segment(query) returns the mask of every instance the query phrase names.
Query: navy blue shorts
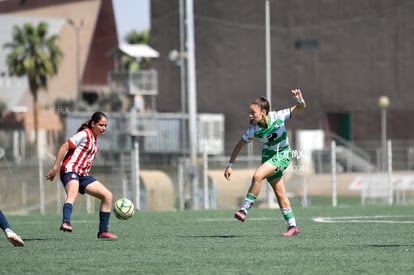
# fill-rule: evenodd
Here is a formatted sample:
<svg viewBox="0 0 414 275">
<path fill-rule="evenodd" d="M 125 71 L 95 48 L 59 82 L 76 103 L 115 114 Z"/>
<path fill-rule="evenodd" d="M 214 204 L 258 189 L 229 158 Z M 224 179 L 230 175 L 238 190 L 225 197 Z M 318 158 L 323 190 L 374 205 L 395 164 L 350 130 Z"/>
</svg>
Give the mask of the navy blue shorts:
<svg viewBox="0 0 414 275">
<path fill-rule="evenodd" d="M 74 172 L 66 172 L 61 178 L 61 180 L 63 184 L 63 186 L 66 186 L 67 183 L 72 180 L 77 180 L 79 183 L 79 193 L 81 194 L 85 194 L 85 188 L 90 184 L 96 181 L 96 180 L 94 177 L 90 176 L 81 176 Z"/>
</svg>

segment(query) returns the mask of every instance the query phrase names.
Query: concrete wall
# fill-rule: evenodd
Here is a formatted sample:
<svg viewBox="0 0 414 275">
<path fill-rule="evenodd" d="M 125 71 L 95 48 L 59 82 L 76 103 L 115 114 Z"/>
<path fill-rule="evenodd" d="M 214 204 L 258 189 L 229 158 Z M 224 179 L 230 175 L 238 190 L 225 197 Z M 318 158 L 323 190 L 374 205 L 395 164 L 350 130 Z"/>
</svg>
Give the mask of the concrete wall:
<svg viewBox="0 0 414 275">
<path fill-rule="evenodd" d="M 218 208 L 231 209 L 236 209 L 240 207 L 241 203 L 247 192 L 254 170 L 240 170 L 234 171 L 230 183 L 225 179 L 221 170 L 209 171 L 209 176 L 214 183 L 217 192 Z M 289 197 L 299 197 L 304 195 L 305 189 L 308 196 L 332 196 L 332 176 L 328 174 L 320 174 L 322 175 L 292 173 L 286 172 L 284 178 L 286 189 Z M 336 175 L 337 185 L 337 196 L 360 196 L 360 191 L 352 190 L 349 188 L 352 181 L 362 174 L 351 173 L 347 174 L 340 174 Z M 264 180 L 260 194 L 255 204 L 256 207 L 268 207 L 267 200 L 267 192 L 269 185 Z M 277 207 L 277 202 L 272 190 L 271 192 L 272 203 L 271 207 Z"/>
<path fill-rule="evenodd" d="M 171 179 L 167 174 L 161 171 L 151 170 L 153 171 L 146 170 L 144 171 L 140 171 L 140 175 L 142 183 L 145 187 L 146 201 L 146 210 L 165 211 L 170 211 L 175 209 L 175 199 L 176 197 Z"/>
<path fill-rule="evenodd" d="M 410 0 L 348 0 L 297 0 L 291 1 L 275 0 L 270 2 L 271 26 L 272 104 L 274 109 L 289 107 L 295 103 L 290 94 L 290 88 L 302 88 L 309 107 L 287 124 L 293 132 L 292 139 L 296 129 L 324 129 L 342 133 L 343 121 L 334 120 L 336 114 L 348 114 L 350 121 L 350 140 L 380 140 L 380 112 L 377 102 L 380 95 L 387 95 L 391 102 L 388 114 L 389 120 L 388 131 L 390 139 L 413 139 L 414 129 L 405 125 L 411 125 L 414 114 L 411 89 L 414 85 L 414 54 L 413 50 L 414 28 L 414 2 Z M 234 144 L 240 137 L 247 124 L 248 104 L 256 98 L 266 93 L 265 22 L 265 1 L 237 0 L 196 0 L 194 5 L 196 68 L 197 74 L 197 107 L 199 112 L 225 113 L 226 123 L 226 152 L 230 153 Z M 180 111 L 180 69 L 166 57 L 172 49 L 179 49 L 179 1 L 151 0 L 151 46 L 160 52 L 161 57 L 151 63 L 159 72 L 160 88 L 157 105 L 159 111 Z"/>
</svg>

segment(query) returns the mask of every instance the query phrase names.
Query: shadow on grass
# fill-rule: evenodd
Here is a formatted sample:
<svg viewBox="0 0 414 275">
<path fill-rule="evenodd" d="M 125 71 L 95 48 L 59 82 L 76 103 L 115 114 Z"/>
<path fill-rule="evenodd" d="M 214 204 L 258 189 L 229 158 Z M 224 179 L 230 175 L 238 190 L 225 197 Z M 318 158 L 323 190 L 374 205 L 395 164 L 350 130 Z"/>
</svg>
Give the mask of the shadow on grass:
<svg viewBox="0 0 414 275">
<path fill-rule="evenodd" d="M 182 238 L 214 238 L 225 239 L 232 238 L 245 237 L 241 235 L 198 235 L 196 236 L 179 236 Z"/>
<path fill-rule="evenodd" d="M 59 241 L 64 239 L 58 238 L 23 238 L 24 242 L 39 241 Z"/>
</svg>

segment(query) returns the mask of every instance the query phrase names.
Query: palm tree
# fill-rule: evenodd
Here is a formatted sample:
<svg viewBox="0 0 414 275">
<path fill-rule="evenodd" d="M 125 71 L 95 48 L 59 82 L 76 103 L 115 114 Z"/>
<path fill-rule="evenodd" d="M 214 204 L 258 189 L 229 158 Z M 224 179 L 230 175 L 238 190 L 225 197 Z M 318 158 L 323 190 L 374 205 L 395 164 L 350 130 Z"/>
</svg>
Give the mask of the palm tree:
<svg viewBox="0 0 414 275">
<path fill-rule="evenodd" d="M 149 59 L 147 58 L 143 58 L 139 61 L 134 58 L 127 55 L 123 55 L 121 61 L 122 67 L 125 71 L 130 72 L 136 71 L 140 69 L 144 68 L 148 65 L 149 61 Z M 129 44 L 148 44 L 150 36 L 149 31 L 146 31 L 139 33 L 135 30 L 133 30 L 127 34 L 125 38 L 125 41 Z"/>
<path fill-rule="evenodd" d="M 126 41 L 130 44 L 148 44 L 149 42 L 150 35 L 148 30 L 144 31 L 140 33 L 135 30 L 133 30 L 127 34 L 125 38 Z"/>
<path fill-rule="evenodd" d="M 54 35 L 47 37 L 48 27 L 48 23 L 41 22 L 36 26 L 26 22 L 22 27 L 14 26 L 13 31 L 13 38 L 12 42 L 4 44 L 3 47 L 11 49 L 11 53 L 7 55 L 6 60 L 10 75 L 22 76 L 26 75 L 28 78 L 28 82 L 31 94 L 33 98 L 34 126 L 35 132 L 35 145 L 38 140 L 38 93 L 40 89 L 47 90 L 48 84 L 48 78 L 57 74 L 58 70 L 63 54 L 56 42 L 59 36 Z"/>
</svg>

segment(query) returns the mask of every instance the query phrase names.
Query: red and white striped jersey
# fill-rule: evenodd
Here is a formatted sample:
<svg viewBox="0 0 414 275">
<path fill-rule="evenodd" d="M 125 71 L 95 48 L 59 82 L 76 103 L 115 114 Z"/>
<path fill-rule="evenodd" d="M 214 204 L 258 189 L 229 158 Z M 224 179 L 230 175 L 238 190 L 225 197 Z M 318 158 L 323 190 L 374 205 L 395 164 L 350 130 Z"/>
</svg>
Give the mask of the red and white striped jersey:
<svg viewBox="0 0 414 275">
<path fill-rule="evenodd" d="M 77 133 L 68 140 L 68 143 L 70 148 L 64 158 L 61 168 L 61 176 L 65 173 L 71 172 L 75 172 L 80 175 L 85 176 L 89 173 L 93 159 L 97 153 L 98 149 L 97 144 L 97 140 L 93 133 L 91 129 L 87 128 Z"/>
</svg>

